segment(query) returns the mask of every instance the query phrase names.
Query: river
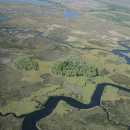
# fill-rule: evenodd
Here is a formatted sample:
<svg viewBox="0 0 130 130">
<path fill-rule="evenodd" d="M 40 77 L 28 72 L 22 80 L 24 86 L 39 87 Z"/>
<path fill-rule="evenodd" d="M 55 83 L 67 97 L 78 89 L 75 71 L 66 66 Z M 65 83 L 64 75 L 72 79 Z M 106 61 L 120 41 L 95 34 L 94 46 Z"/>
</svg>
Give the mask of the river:
<svg viewBox="0 0 130 130">
<path fill-rule="evenodd" d="M 57 97 L 52 97 L 46 102 L 45 107 L 41 110 L 36 111 L 29 114 L 23 115 L 19 117 L 25 117 L 24 121 L 23 122 L 22 130 L 37 130 L 36 125 L 35 127 L 36 122 L 45 117 L 51 114 L 52 112 L 56 107 L 59 101 L 62 100 L 69 104 L 70 105 L 76 108 L 81 109 L 88 109 L 96 106 L 100 106 L 100 102 L 103 91 L 105 86 L 110 85 L 119 89 L 122 90 L 129 92 L 130 92 L 130 90 L 117 85 L 112 84 L 108 83 L 102 83 L 104 84 L 99 84 L 96 89 L 91 99 L 91 100 L 90 104 L 84 104 L 76 100 L 69 97 L 65 97 L 61 96 Z M 107 117 L 108 119 L 110 118 L 108 117 Z"/>
</svg>

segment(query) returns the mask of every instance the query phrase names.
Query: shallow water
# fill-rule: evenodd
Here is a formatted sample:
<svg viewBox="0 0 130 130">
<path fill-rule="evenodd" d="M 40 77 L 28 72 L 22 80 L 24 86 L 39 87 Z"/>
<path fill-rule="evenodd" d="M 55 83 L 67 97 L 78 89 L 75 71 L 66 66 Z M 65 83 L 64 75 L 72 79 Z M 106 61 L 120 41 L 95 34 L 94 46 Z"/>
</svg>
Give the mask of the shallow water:
<svg viewBox="0 0 130 130">
<path fill-rule="evenodd" d="M 0 16 L 0 21 L 3 21 L 8 19 L 8 17 L 6 16 Z"/>
<path fill-rule="evenodd" d="M 66 42 L 62 42 L 53 38 L 47 36 L 45 37 L 43 35 L 44 32 L 40 32 L 35 30 L 30 30 L 26 32 L 25 30 L 17 30 L 18 31 L 16 32 L 23 33 L 34 33 L 34 34 L 39 36 L 43 38 L 45 38 L 52 41 L 55 42 L 62 44 L 65 44 L 73 48 L 79 49 L 82 50 L 93 50 L 94 49 L 102 50 L 104 49 L 93 48 L 84 47 L 86 48 L 77 47 L 73 47 L 75 46 L 69 44 Z M 122 54 L 123 53 L 130 53 L 130 47 L 125 46 L 123 43 L 124 42 L 130 42 L 130 40 L 125 40 L 123 41 L 118 41 L 118 45 L 125 48 L 127 50 L 113 50 L 112 52 L 113 54 L 118 56 L 121 57 L 122 57 L 126 60 L 127 64 L 130 64 L 130 58 L 129 57 Z M 15 33 L 16 31 L 16 30 L 6 30 L 0 29 L 0 33 Z"/>
<path fill-rule="evenodd" d="M 63 2 L 73 2 L 73 0 L 60 0 Z"/>
<path fill-rule="evenodd" d="M 66 19 L 77 17 L 81 16 L 81 14 L 74 13 L 69 11 L 64 11 L 64 18 L 68 18 Z"/>
<path fill-rule="evenodd" d="M 27 0 L 0 0 L 0 2 L 19 2 L 33 4 L 37 6 L 39 8 L 41 8 L 43 6 L 52 6 L 52 2 L 39 1 Z M 69 11 L 65 10 L 64 12 L 63 10 L 63 17 L 69 19 L 69 18 L 78 17 L 82 15 L 80 14 L 79 14 Z M 33 12 L 29 11 L 30 14 L 42 15 L 46 15 L 44 13 L 40 12 Z M 0 12 L 5 13 L 12 13 L 16 11 L 14 10 L 3 10 Z M 56 8 L 49 8 L 49 10 L 56 11 L 61 11 Z M 20 11 L 18 12 L 22 13 L 25 11 Z M 67 0 L 65 0 L 63 0 L 65 1 Z M 71 0 L 68 0 L 69 1 Z"/>
<path fill-rule="evenodd" d="M 81 16 L 81 14 L 79 14 L 69 11 L 66 10 L 61 12 L 63 12 L 63 17 L 67 19 Z M 21 14 L 25 12 L 22 10 L 1 10 L 0 12 L 6 14 L 4 13 L 10 14 L 16 12 L 17 12 Z M 42 12 L 36 12 L 28 11 L 29 14 L 39 15 L 44 16 L 55 16 L 53 14 L 51 15 L 52 14 L 48 15 Z M 56 8 L 50 8 L 47 10 L 56 11 L 60 11 Z M 56 16 L 56 17 L 60 18 L 57 16 Z"/>
<path fill-rule="evenodd" d="M 129 65 L 130 63 L 130 58 L 129 57 L 122 54 L 123 53 L 130 53 L 130 47 L 125 46 L 123 43 L 124 42 L 130 42 L 130 40 L 126 40 L 124 41 L 120 41 L 119 40 L 118 45 L 125 48 L 127 50 L 113 50 L 112 53 L 120 57 L 122 57 L 126 60 Z"/>
<path fill-rule="evenodd" d="M 15 12 L 14 10 L 1 10 L 1 13 L 8 13 L 9 14 Z"/>
</svg>

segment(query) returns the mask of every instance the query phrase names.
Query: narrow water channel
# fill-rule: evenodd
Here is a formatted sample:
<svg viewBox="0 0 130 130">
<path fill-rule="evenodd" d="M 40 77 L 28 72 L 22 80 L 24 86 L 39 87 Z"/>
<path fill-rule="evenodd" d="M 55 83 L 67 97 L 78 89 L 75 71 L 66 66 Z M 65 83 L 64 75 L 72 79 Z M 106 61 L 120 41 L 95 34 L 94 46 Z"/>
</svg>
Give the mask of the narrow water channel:
<svg viewBox="0 0 130 130">
<path fill-rule="evenodd" d="M 102 83 L 104 84 L 99 84 L 96 89 L 91 99 L 91 100 L 90 104 L 84 104 L 76 100 L 69 97 L 62 97 L 64 96 L 54 97 L 50 98 L 46 103 L 44 108 L 41 110 L 36 111 L 29 114 L 23 115 L 19 117 L 25 117 L 24 121 L 23 122 L 22 130 L 37 130 L 36 125 L 35 125 L 37 121 L 38 121 L 43 118 L 44 118 L 52 113 L 52 112 L 56 107 L 59 101 L 61 100 L 65 101 L 65 102 L 73 107 L 80 109 L 88 109 L 96 106 L 100 106 L 101 97 L 104 89 L 106 87 L 104 86 L 110 85 L 121 90 L 125 91 L 130 92 L 130 90 L 117 85 L 112 84 L 108 83 Z"/>
<path fill-rule="evenodd" d="M 127 89 L 117 85 L 109 83 L 102 83 L 104 84 L 99 84 L 96 89 L 91 99 L 91 100 L 90 104 L 84 104 L 70 97 L 65 97 L 61 96 L 55 97 L 50 97 L 46 103 L 44 108 L 42 109 L 28 114 L 22 115 L 18 117 L 14 114 L 13 115 L 18 118 L 22 118 L 24 117 L 23 125 L 22 126 L 22 130 L 39 130 L 36 127 L 36 122 L 43 118 L 44 118 L 52 113 L 52 112 L 56 107 L 59 101 L 61 100 L 65 101 L 65 102 L 73 107 L 80 109 L 88 109 L 96 106 L 100 106 L 101 97 L 104 89 L 106 87 L 104 86 L 110 85 L 121 90 L 128 92 L 130 92 L 130 89 Z M 13 114 L 11 113 L 7 113 L 9 114 L 3 115 L 6 116 L 10 114 Z M 108 120 L 109 120 L 108 114 L 107 116 Z M 130 128 L 129 126 L 126 127 L 129 127 L 128 130 L 130 130 Z M 1 114 L 0 114 L 0 115 L 4 116 Z"/>
</svg>

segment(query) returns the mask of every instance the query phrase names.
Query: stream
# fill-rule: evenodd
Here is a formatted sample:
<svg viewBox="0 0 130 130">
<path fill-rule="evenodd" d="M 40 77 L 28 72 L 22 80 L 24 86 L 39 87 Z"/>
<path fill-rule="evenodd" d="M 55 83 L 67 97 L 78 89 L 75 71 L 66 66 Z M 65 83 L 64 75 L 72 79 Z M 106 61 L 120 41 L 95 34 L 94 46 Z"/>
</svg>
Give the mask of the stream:
<svg viewBox="0 0 130 130">
<path fill-rule="evenodd" d="M 81 109 L 88 109 L 93 107 L 98 106 L 102 107 L 105 112 L 106 112 L 107 118 L 110 121 L 117 125 L 122 125 L 128 127 L 128 130 L 130 130 L 130 127 L 121 123 L 117 124 L 113 121 L 109 119 L 109 115 L 105 108 L 104 108 L 101 106 L 100 105 L 101 98 L 103 91 L 105 87 L 105 86 L 110 85 L 121 90 L 125 91 L 130 92 L 130 89 L 124 88 L 120 86 L 114 84 L 108 83 L 102 83 L 104 84 L 99 84 L 96 89 L 91 99 L 91 102 L 88 104 L 84 104 L 70 97 L 59 96 L 57 97 L 50 97 L 44 106 L 46 106 L 42 109 L 28 114 L 22 115 L 18 117 L 14 114 L 13 115 L 18 118 L 24 118 L 23 124 L 22 126 L 22 130 L 39 130 L 36 127 L 36 122 L 43 118 L 44 118 L 52 113 L 52 112 L 56 107 L 59 101 L 61 100 L 65 101 L 65 102 L 73 107 L 74 107 L 80 110 Z M 3 115 L 6 116 L 10 114 L 11 114 L 13 113 L 10 113 Z M 1 113 L 0 115 L 3 116 Z"/>
<path fill-rule="evenodd" d="M 57 97 L 52 97 L 46 102 L 45 107 L 41 110 L 36 111 L 29 114 L 23 115 L 19 117 L 25 117 L 24 121 L 23 122 L 22 130 L 37 130 L 36 125 L 35 127 L 36 122 L 45 117 L 51 114 L 52 112 L 56 107 L 59 101 L 61 100 L 65 101 L 65 102 L 73 107 L 80 109 L 88 109 L 96 106 L 100 106 L 101 97 L 104 89 L 106 87 L 104 86 L 110 85 L 121 90 L 125 91 L 130 92 L 130 90 L 117 85 L 112 84 L 108 83 L 102 83 L 104 84 L 99 84 L 96 89 L 91 99 L 91 100 L 90 104 L 84 104 L 76 100 L 69 97 L 65 97 L 61 96 Z M 109 119 L 109 115 L 107 115 L 108 121 Z M 117 124 L 114 121 L 112 122 L 115 124 Z M 105 112 L 108 112 L 105 110 L 104 108 Z M 128 129 L 130 130 L 130 128 Z"/>
</svg>

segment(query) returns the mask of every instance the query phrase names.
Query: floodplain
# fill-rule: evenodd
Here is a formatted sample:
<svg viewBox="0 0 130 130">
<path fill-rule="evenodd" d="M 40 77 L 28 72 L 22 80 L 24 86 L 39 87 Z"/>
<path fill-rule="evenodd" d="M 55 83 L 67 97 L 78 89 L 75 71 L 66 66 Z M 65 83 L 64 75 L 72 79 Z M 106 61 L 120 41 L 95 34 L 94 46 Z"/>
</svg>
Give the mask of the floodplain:
<svg viewBox="0 0 130 130">
<path fill-rule="evenodd" d="M 46 103 L 50 98 L 54 98 L 60 96 L 71 98 L 83 104 L 91 104 L 93 96 L 100 84 L 112 84 L 125 88 L 130 92 L 130 64 L 129 66 L 130 58 L 130 43 L 130 22 L 129 15 L 130 9 L 129 2 L 125 4 L 120 1 L 118 4 L 111 1 L 104 2 L 92 0 L 87 2 L 85 0 L 77 1 L 79 0 L 65 1 L 59 0 L 33 1 L 29 0 L 29 2 L 22 1 L 4 2 L 0 0 L 0 114 L 0 129 L 5 130 L 25 130 L 24 123 L 27 115 L 46 108 L 47 107 Z M 39 118 L 37 122 L 35 122 L 36 128 L 27 130 L 45 130 L 49 129 L 60 130 L 64 129 L 65 130 L 86 130 L 90 129 L 105 130 L 109 129 L 116 130 L 128 130 L 130 125 L 129 98 L 130 93 L 118 89 L 111 85 L 106 85 L 101 96 L 100 104 L 99 104 L 94 107 L 86 109 L 79 109 L 69 105 L 64 101 L 61 100 L 51 113 L 47 117 Z M 78 57 L 85 63 L 96 67 L 98 71 L 97 75 L 92 77 L 90 76 L 72 76 L 56 75 L 51 73 L 50 68 L 53 63 L 70 56 Z M 37 70 L 21 70 L 14 67 L 13 62 L 19 56 L 29 57 L 38 64 Z M 127 53 L 121 53 L 123 56 L 113 53 L 115 50 L 127 50 Z M 118 41 L 127 41 L 121 43 L 129 48 L 127 48 L 120 45 Z M 126 60 L 125 56 L 129 56 Z M 113 120 L 116 123 L 112 123 Z M 16 124 L 14 126 L 10 124 Z"/>
</svg>

